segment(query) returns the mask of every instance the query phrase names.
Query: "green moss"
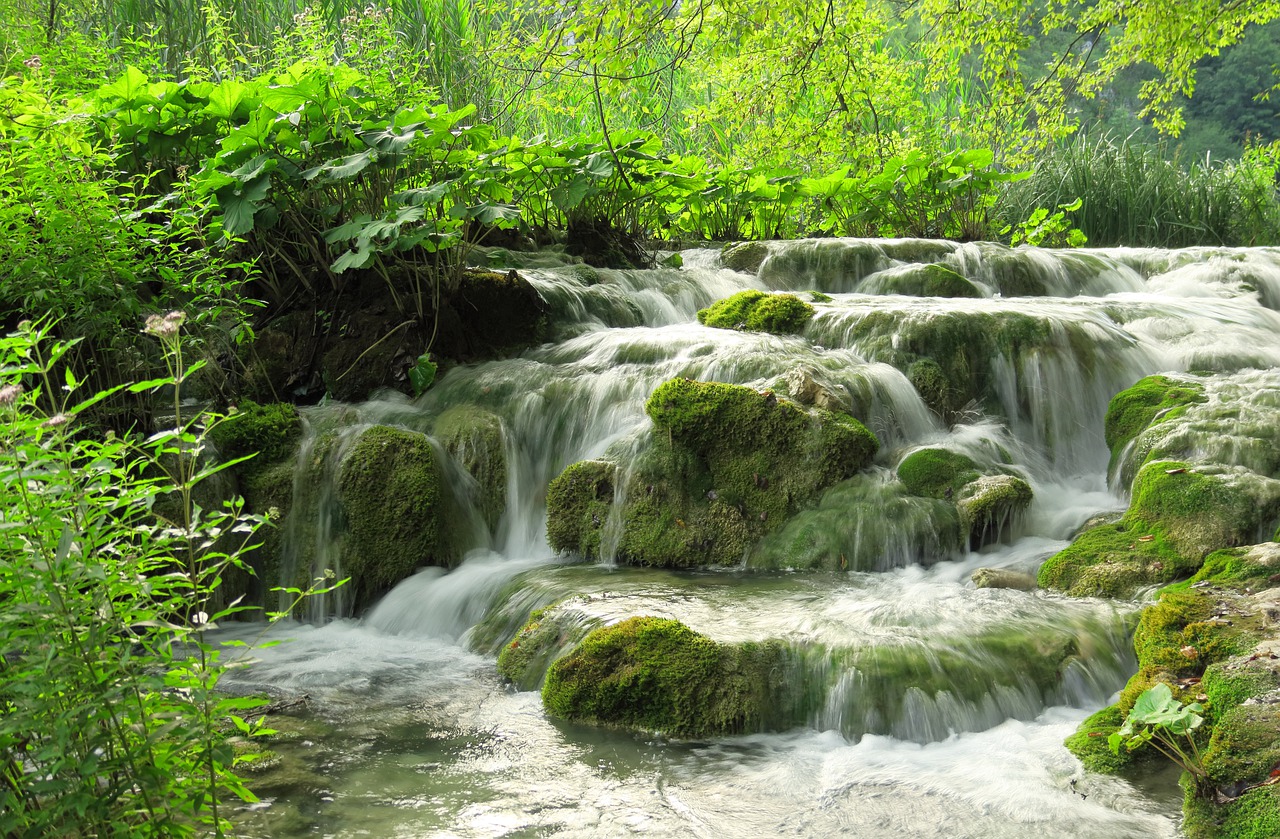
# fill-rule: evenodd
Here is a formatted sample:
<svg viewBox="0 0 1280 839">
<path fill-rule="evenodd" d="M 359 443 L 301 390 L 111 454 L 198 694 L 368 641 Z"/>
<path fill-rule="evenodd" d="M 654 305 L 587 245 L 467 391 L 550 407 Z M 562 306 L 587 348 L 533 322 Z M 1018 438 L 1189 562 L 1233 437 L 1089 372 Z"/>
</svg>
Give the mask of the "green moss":
<svg viewBox="0 0 1280 839">
<path fill-rule="evenodd" d="M 743 243 L 726 245 L 721 252 L 721 262 L 726 268 L 747 273 L 755 273 L 769 254 L 768 246 L 762 242 L 747 242 Z"/>
<path fill-rule="evenodd" d="M 1255 639 L 1245 631 L 1243 622 L 1216 617 L 1224 611 L 1222 601 L 1203 590 L 1165 591 L 1156 603 L 1142 612 L 1134 637 L 1134 648 L 1141 666 L 1165 668 L 1181 677 L 1200 675 L 1206 666 L 1252 647 Z"/>
<path fill-rule="evenodd" d="M 998 540 L 1018 515 L 1030 505 L 1033 495 L 1031 488 L 1023 479 L 1009 475 L 994 475 L 981 477 L 965 485 L 959 494 L 956 504 L 960 517 L 962 531 L 968 534 L 970 546 L 974 548 Z"/>
<path fill-rule="evenodd" d="M 908 379 L 926 405 L 945 422 L 950 423 L 963 406 L 964 400 L 955 398 L 960 392 L 953 388 L 942 368 L 935 360 L 925 358 L 914 362 L 909 365 L 906 372 Z"/>
<path fill-rule="evenodd" d="M 1183 556 L 1198 562 L 1207 554 L 1216 549 L 1252 543 L 1262 519 L 1270 511 L 1259 510 L 1254 500 L 1238 486 L 1219 475 L 1207 474 L 1185 462 L 1173 461 L 1152 461 L 1143 466 L 1134 480 L 1131 503 L 1126 519 L 1151 522 L 1153 531 L 1161 533 L 1169 544 Z"/>
<path fill-rule="evenodd" d="M 941 264 L 931 263 L 922 265 L 914 265 L 884 273 L 872 279 L 868 284 L 868 289 L 871 293 L 894 294 L 929 297 L 964 298 L 979 298 L 984 295 L 973 283 L 955 271 Z"/>
<path fill-rule="evenodd" d="M 1206 668 L 1201 687 L 1208 700 L 1208 708 L 1214 718 L 1219 718 L 1248 699 L 1280 689 L 1280 669 L 1269 658 L 1250 655 L 1241 655 L 1212 664 Z"/>
<path fill-rule="evenodd" d="M 295 465 L 291 460 L 251 472 L 240 484 L 248 511 L 259 514 L 269 514 L 272 521 L 257 531 L 256 540 L 259 544 L 246 559 L 254 571 L 255 581 L 248 591 L 250 603 L 271 604 L 269 592 L 277 586 L 294 585 L 294 581 L 281 580 L 281 564 L 283 552 L 282 527 L 293 505 Z"/>
<path fill-rule="evenodd" d="M 1280 835 L 1280 784 L 1250 790 L 1226 805 L 1218 805 L 1194 794 L 1194 789 L 1189 789 L 1184 804 L 1184 818 L 1183 829 L 1188 839 L 1274 839 Z"/>
<path fill-rule="evenodd" d="M 1190 584 L 1208 582 L 1217 586 L 1241 590 L 1259 590 L 1280 585 L 1280 546 L 1273 542 L 1246 548 L 1233 548 L 1212 552 L 1205 560 L 1201 568 L 1190 580 Z"/>
<path fill-rule="evenodd" d="M 677 621 L 652 617 L 636 617 L 590 632 L 573 652 L 555 662 L 548 672 L 541 694 L 548 713 L 567 720 L 694 737 L 760 729 L 777 686 L 777 670 L 782 650 L 776 645 L 721 645 L 693 631 Z"/>
<path fill-rule="evenodd" d="M 549 545 L 555 550 L 576 552 L 584 556 L 598 556 L 600 532 L 607 518 L 614 499 L 615 468 L 613 464 L 601 461 L 583 461 L 570 466 L 549 484 L 547 492 L 547 537 Z"/>
<path fill-rule="evenodd" d="M 829 295 L 816 291 L 809 291 L 810 301 L 814 303 L 825 303 L 832 302 L 833 298 Z"/>
<path fill-rule="evenodd" d="M 547 670 L 555 657 L 569 645 L 580 641 L 586 632 L 586 627 L 569 619 L 564 611 L 550 606 L 533 611 L 528 622 L 512 640 L 502 648 L 497 661 L 498 673 L 521 690 L 534 690 L 540 688 Z"/>
<path fill-rule="evenodd" d="M 1104 419 L 1106 441 L 1114 456 L 1136 436 L 1156 421 L 1162 421 L 1179 415 L 1187 405 L 1205 401 L 1203 385 L 1180 381 L 1158 375 L 1146 377 L 1112 398 Z"/>
<path fill-rule="evenodd" d="M 1106 774 L 1117 774 L 1132 767 L 1136 762 L 1149 763 L 1152 750 L 1140 749 L 1132 751 L 1122 748 L 1119 754 L 1113 753 L 1108 745 L 1107 738 L 1122 726 L 1127 713 L 1114 704 L 1093 714 L 1082 722 L 1075 733 L 1070 735 L 1063 744 L 1080 760 L 1086 770 Z"/>
<path fill-rule="evenodd" d="M 1153 532 L 1149 526 L 1123 521 L 1091 527 L 1080 534 L 1069 547 L 1046 560 L 1039 569 L 1038 578 L 1041 587 L 1062 591 L 1073 596 L 1131 597 L 1141 588 L 1159 583 L 1170 582 L 1194 572 L 1199 562 L 1183 558 L 1160 533 Z"/>
<path fill-rule="evenodd" d="M 445 497 L 434 453 L 427 436 L 387 426 L 375 426 L 365 431 L 347 451 L 339 467 L 337 488 L 348 531 L 342 552 L 343 572 L 351 576 L 352 597 L 358 609 L 423 565 L 448 565 L 454 556 L 443 531 L 447 516 Z"/>
<path fill-rule="evenodd" d="M 898 477 L 912 494 L 932 498 L 951 498 L 967 484 L 981 476 L 976 463 L 966 455 L 941 448 L 925 448 L 914 451 L 899 463 L 897 471 Z"/>
<path fill-rule="evenodd" d="M 715 303 L 697 313 L 699 322 L 714 327 L 778 334 L 790 334 L 800 331 L 814 313 L 813 307 L 791 294 L 768 294 L 755 290 L 745 290 Z"/>
<path fill-rule="evenodd" d="M 441 445 L 476 481 L 479 492 L 476 499 L 482 516 L 491 531 L 496 530 L 498 521 L 505 509 L 508 477 L 504 433 L 501 421 L 497 415 L 471 405 L 462 404 L 448 409 L 436 419 L 432 432 Z"/>
<path fill-rule="evenodd" d="M 243 400 L 234 412 L 210 429 L 210 434 L 224 460 L 230 460 L 258 453 L 258 460 L 266 464 L 292 456 L 301 432 L 301 425 L 295 406 L 285 403 L 272 403 L 261 405 L 250 400 Z"/>
<path fill-rule="evenodd" d="M 1256 703 L 1238 706 L 1226 712 L 1214 727 L 1208 746 L 1203 755 L 1203 765 L 1211 781 L 1220 788 L 1257 783 L 1266 780 L 1272 769 L 1280 764 L 1280 705 Z"/>
</svg>

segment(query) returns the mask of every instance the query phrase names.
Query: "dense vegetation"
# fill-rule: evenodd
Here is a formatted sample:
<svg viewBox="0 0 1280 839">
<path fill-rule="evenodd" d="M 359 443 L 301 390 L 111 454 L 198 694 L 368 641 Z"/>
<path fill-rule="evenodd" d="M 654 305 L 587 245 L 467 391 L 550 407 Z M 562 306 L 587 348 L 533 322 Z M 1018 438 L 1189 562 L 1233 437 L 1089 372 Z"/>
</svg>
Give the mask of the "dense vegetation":
<svg viewBox="0 0 1280 839">
<path fill-rule="evenodd" d="M 381 328 L 413 335 L 413 385 L 427 387 L 442 306 L 468 283 L 476 246 L 566 242 L 602 264 L 644 263 L 653 244 L 809 236 L 923 236 L 1045 244 L 1277 244 L 1280 236 L 1270 124 L 1236 121 L 1221 131 L 1240 159 L 1183 166 L 1147 144 L 1070 136 L 1089 111 L 1105 126 L 1123 123 L 1098 112 L 1110 93 L 1136 90 L 1127 117 L 1171 134 L 1229 118 L 1195 96 L 1196 74 L 1237 91 L 1270 54 L 1252 40 L 1248 55 L 1229 46 L 1280 15 L 1280 2 L 1185 4 L 1008 0 L 743 4 L 731 1 L 478 4 L 439 0 L 360 6 L 177 0 L 169 4 L 0 0 L 0 324 L 3 328 L 4 509 L 1 533 L 0 831 L 7 835 L 220 832 L 223 796 L 251 795 L 235 777 L 226 731 L 252 732 L 241 703 L 215 694 L 218 665 L 201 633 L 235 608 L 216 595 L 257 525 L 232 511 L 201 510 L 193 491 L 213 470 L 200 457 L 213 415 L 184 418 L 179 393 L 226 405 L 250 392 L 259 316 L 301 315 L 318 330 L 331 330 L 351 290 L 376 286 L 395 312 Z"/>
</svg>

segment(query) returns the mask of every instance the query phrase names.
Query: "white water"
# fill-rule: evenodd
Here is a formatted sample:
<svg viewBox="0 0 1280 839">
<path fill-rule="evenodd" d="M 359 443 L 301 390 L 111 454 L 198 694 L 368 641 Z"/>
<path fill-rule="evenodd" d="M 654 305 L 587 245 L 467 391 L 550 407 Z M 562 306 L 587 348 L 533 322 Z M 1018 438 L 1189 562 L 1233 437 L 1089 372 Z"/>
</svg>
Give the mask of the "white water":
<svg viewBox="0 0 1280 839">
<path fill-rule="evenodd" d="M 1108 491 L 1101 416 L 1111 395 L 1150 373 L 1280 366 L 1280 255 L 1268 250 L 1017 252 L 988 245 L 929 244 L 931 254 L 974 279 L 989 296 L 974 301 L 858 294 L 870 271 L 892 268 L 914 243 L 822 242 L 778 246 L 758 278 L 716 268 L 712 252 L 687 252 L 685 271 L 601 272 L 595 285 L 570 271 L 531 271 L 533 281 L 555 310 L 559 339 L 513 360 L 454 370 L 416 404 L 399 397 L 312 412 L 313 427 L 391 423 L 427 432 L 432 418 L 449 405 L 471 402 L 499 413 L 506 431 L 509 481 L 506 512 L 495 533 L 476 537 L 478 551 L 451 573 L 429 568 L 396 587 L 363 621 L 291 627 L 295 641 L 266 651 L 235 683 L 312 696 L 315 732 L 279 749 L 295 774 L 244 822 L 250 834 L 277 836 L 605 836 L 636 832 L 660 836 L 752 836 L 1141 837 L 1175 835 L 1178 791 L 1166 780 L 1142 792 L 1121 781 L 1085 776 L 1060 741 L 1125 681 L 1124 607 L 1022 592 L 975 590 L 967 577 L 980 565 L 1034 572 L 1087 518 L 1124 507 L 1123 486 Z M 975 555 L 930 556 L 928 569 L 912 564 L 912 551 L 898 551 L 881 572 L 843 575 L 705 575 L 565 567 L 545 546 L 544 488 L 566 465 L 587 458 L 621 458 L 649 432 L 642 404 L 656 386 L 675 376 L 769 387 L 801 365 L 845 397 L 883 443 L 876 464 L 888 474 L 904 454 L 923 445 L 944 445 L 1026 476 L 1037 497 L 1010 543 Z M 904 644 L 954 651 L 999 628 L 1075 633 L 1084 655 L 1049 696 L 998 683 L 978 701 L 903 686 L 903 715 L 893 720 L 859 718 L 858 693 L 874 675 L 853 669 L 825 674 L 825 706 L 798 730 L 680 744 L 550 722 L 535 695 L 499 685 L 492 658 L 466 651 L 469 630 L 516 585 L 524 587 L 526 610 L 577 591 L 582 621 L 599 624 L 636 614 L 669 614 L 722 641 L 780 639 L 798 649 L 878 650 Z M 874 312 L 898 322 L 1013 311 L 1053 325 L 1036 346 L 988 360 L 995 399 L 950 429 L 923 405 L 903 372 L 879 360 L 883 349 L 861 325 Z M 703 328 L 694 321 L 695 310 L 745 287 L 819 290 L 832 295 L 802 335 L 783 338 Z M 1051 297 L 998 297 L 1009 258 L 1043 282 Z M 321 515 L 318 543 L 331 541 L 331 519 Z M 1000 666 L 976 656 L 974 667 Z"/>
</svg>

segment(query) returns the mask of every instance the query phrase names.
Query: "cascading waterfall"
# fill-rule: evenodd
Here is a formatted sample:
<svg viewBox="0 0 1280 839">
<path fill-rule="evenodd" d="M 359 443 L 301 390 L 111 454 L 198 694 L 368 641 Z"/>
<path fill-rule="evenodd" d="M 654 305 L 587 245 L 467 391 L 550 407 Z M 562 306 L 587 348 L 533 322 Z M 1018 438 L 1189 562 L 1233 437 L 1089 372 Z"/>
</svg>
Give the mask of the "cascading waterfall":
<svg viewBox="0 0 1280 839">
<path fill-rule="evenodd" d="M 274 804 L 293 820 L 337 819 L 334 835 L 353 835 L 363 819 L 399 835 L 607 834 L 637 827 L 659 835 L 795 833 L 814 836 L 856 827 L 860 835 L 1109 836 L 1174 835 L 1163 806 L 1119 781 L 1093 779 L 1088 802 L 1067 788 L 1078 771 L 1059 743 L 1086 711 L 1103 705 L 1134 667 L 1126 638 L 1136 606 L 973 587 L 968 576 L 981 565 L 1030 573 L 1092 515 L 1124 508 L 1121 457 L 1109 489 L 1102 417 L 1111 396 L 1148 374 L 1197 372 L 1207 383 L 1205 413 L 1251 383 L 1249 372 L 1219 382 L 1212 374 L 1280 366 L 1280 250 L 1248 249 L 1046 251 L 950 242 L 823 240 L 775 244 L 755 275 L 720 268 L 715 251 L 685 251 L 683 270 L 619 271 L 548 265 L 525 272 L 552 310 L 556 340 L 513 359 L 452 369 L 420 400 L 390 394 L 363 404 L 311 407 L 285 543 L 295 580 L 339 566 L 345 527 L 333 486 L 348 442 L 369 426 L 385 424 L 432 436 L 438 416 L 455 405 L 473 405 L 499 417 L 506 468 L 503 513 L 488 523 L 464 453 L 432 442 L 450 485 L 461 566 L 426 569 L 399 584 L 359 621 L 299 629 L 300 643 L 273 649 L 241 678 L 249 685 L 320 692 L 333 709 L 376 708 L 405 746 L 378 745 L 340 772 L 350 815 L 328 802 Z M 814 551 L 848 562 L 848 573 L 671 572 L 618 565 L 627 472 L 654 432 L 643 403 L 659 384 L 678 377 L 746 385 L 787 395 L 797 382 L 815 383 L 873 430 L 882 444 L 872 468 L 838 485 L 743 556 L 743 568 L 798 569 Z M 566 646 L 591 628 L 640 614 L 674 618 L 721 642 L 776 641 L 786 645 L 790 695 L 766 733 L 683 747 L 547 724 L 533 695 L 497 686 L 490 658 L 534 609 L 554 604 L 566 618 Z M 979 552 L 961 551 L 944 504 L 904 493 L 894 471 L 903 456 L 927 446 L 962 453 L 984 470 L 1021 476 L 1035 493 L 1030 508 Z M 599 565 L 554 557 L 546 542 L 546 486 L 573 462 L 613 461 L 623 475 L 602 531 Z M 799 335 L 785 337 L 702 327 L 696 311 L 745 288 L 818 293 L 815 316 Z M 935 262 L 972 281 L 970 297 L 922 298 L 885 293 L 901 276 Z M 416 719 L 469 745 L 439 752 L 436 735 L 409 734 Z M 341 594 L 311 615 L 315 622 L 351 613 Z M 757 803 L 744 812 L 725 807 L 719 789 Z M 930 393 L 924 359 L 943 372 L 946 386 Z M 1022 769 L 1019 777 L 990 766 L 982 750 Z M 336 710 L 332 752 L 352 718 Z M 981 788 L 966 778 L 983 770 L 1004 788 Z M 1274 414 L 1234 418 L 1235 422 L 1273 422 Z M 395 772 L 418 776 L 420 794 Z M 887 787 L 900 803 L 874 802 Z M 1261 450 L 1232 457 L 1274 458 Z"/>
</svg>

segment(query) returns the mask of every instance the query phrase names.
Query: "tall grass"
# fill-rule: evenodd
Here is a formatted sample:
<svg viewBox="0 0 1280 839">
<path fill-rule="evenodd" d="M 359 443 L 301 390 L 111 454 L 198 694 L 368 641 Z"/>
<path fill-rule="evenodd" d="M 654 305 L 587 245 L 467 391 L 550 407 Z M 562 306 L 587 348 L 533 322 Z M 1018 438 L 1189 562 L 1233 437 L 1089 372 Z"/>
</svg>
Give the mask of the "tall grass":
<svg viewBox="0 0 1280 839">
<path fill-rule="evenodd" d="M 1252 246 L 1280 244 L 1280 203 L 1276 193 L 1276 163 L 1260 150 L 1238 161 L 1193 163 L 1186 167 L 1163 146 L 1083 136 L 1050 152 L 1038 161 L 1031 178 L 1011 186 L 1002 203 L 1005 218 L 1015 221 L 1029 217 L 1037 207 L 1052 208 L 1081 197 L 1084 205 L 1072 215 L 1072 223 L 1085 233 L 1091 246 L 1128 246 L 1179 247 L 1202 245 Z"/>
</svg>

